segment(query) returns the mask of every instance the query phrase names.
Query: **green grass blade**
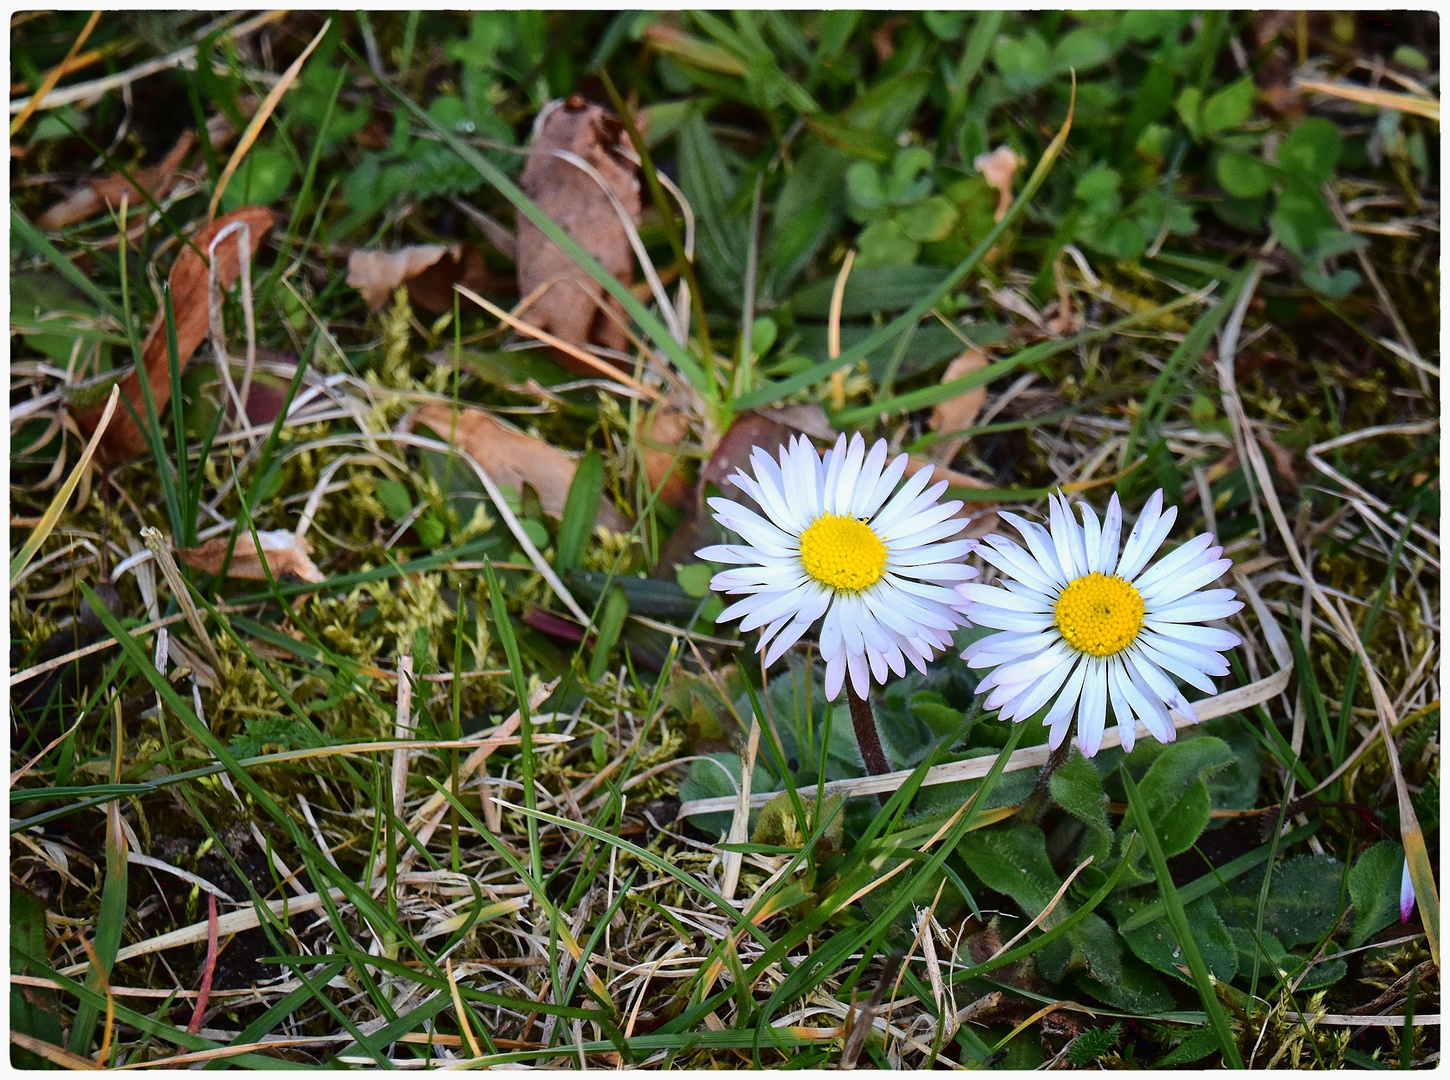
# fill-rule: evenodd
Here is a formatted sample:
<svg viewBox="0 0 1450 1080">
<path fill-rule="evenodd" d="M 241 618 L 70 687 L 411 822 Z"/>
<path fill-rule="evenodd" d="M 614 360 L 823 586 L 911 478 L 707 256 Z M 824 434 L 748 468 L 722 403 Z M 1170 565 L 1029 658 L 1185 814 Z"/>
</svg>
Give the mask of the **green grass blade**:
<svg viewBox="0 0 1450 1080">
<path fill-rule="evenodd" d="M 591 449 L 579 462 L 567 493 L 555 550 L 554 568 L 561 573 L 582 567 L 584 554 L 596 522 L 600 500 L 604 493 L 605 479 L 603 458 L 598 450 Z"/>
<path fill-rule="evenodd" d="M 504 596 L 491 560 L 485 558 L 485 572 L 496 631 L 504 648 L 514 685 L 520 719 L 521 776 L 524 802 L 526 809 L 533 812 L 537 805 L 537 797 L 534 785 L 533 723 L 528 704 L 527 675 L 523 666 Z M 535 881 L 543 879 L 542 860 L 537 821 L 531 816 L 527 820 L 531 872 Z"/>
<path fill-rule="evenodd" d="M 35 250 L 60 273 L 65 280 L 77 288 L 104 310 L 119 320 L 125 317 L 122 308 L 93 281 L 52 244 L 42 231 L 12 205 L 10 211 L 11 227 L 13 232 L 28 246 Z"/>
<path fill-rule="evenodd" d="M 1226 1015 L 1216 993 L 1214 982 L 1207 969 L 1191 931 L 1180 895 L 1171 877 L 1154 825 L 1147 812 L 1136 785 L 1127 770 L 1120 770 L 1120 776 L 1128 797 L 1130 809 L 1143 839 L 1156 876 L 1171 928 L 1180 945 L 1208 1017 L 1209 1025 L 1219 1042 L 1226 1064 L 1233 1068 L 1243 1069 L 1244 1065 Z"/>
</svg>

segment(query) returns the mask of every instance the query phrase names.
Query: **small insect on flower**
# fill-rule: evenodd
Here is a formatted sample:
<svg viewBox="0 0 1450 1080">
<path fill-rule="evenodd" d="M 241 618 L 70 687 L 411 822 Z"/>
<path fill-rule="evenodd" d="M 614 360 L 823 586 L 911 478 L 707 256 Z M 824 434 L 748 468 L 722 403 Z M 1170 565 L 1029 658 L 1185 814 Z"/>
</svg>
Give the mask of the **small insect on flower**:
<svg viewBox="0 0 1450 1080">
<path fill-rule="evenodd" d="M 765 516 L 727 498 L 710 499 L 717 522 L 741 537 L 745 543 L 710 546 L 697 553 L 703 560 L 738 565 L 715 575 L 710 586 L 721 593 L 746 595 L 719 615 L 719 623 L 741 618 L 741 630 L 761 629 L 759 648 L 769 666 L 821 620 L 820 648 L 827 665 L 825 685 L 827 699 L 836 699 L 848 673 L 857 696 L 867 698 L 872 679 L 883 684 L 889 671 L 903 676 L 907 659 L 921 671 L 938 650 L 951 646 L 951 631 L 964 624 L 952 586 L 977 574 L 959 560 L 976 547 L 976 540 L 952 540 L 968 523 L 954 516 L 963 503 L 938 501 L 948 485 L 944 480 L 928 488 L 931 467 L 925 467 L 901 484 L 909 459 L 904 453 L 887 465 L 888 447 L 884 439 L 868 449 L 859 433 L 848 442 L 844 434 L 822 458 L 803 436 L 781 449 L 779 463 L 758 446 L 753 451 L 754 477 L 738 470 L 731 479 L 759 505 Z"/>
<path fill-rule="evenodd" d="M 1107 705 L 1111 702 L 1124 749 L 1133 749 L 1139 720 L 1158 742 L 1172 742 L 1176 734 L 1169 707 L 1196 723 L 1196 714 L 1172 677 L 1213 694 L 1211 676 L 1228 674 L 1229 668 L 1221 653 L 1241 643 L 1234 633 L 1202 624 L 1229 616 L 1243 607 L 1232 589 L 1201 590 L 1231 566 L 1211 534 L 1199 535 L 1148 567 L 1175 522 L 1177 508 L 1162 509 L 1162 490 L 1150 498 L 1119 554 L 1122 512 L 1115 494 L 1101 524 L 1090 506 L 1081 502 L 1082 524 L 1075 521 L 1065 496 L 1051 498 L 1050 530 L 1009 513 L 1002 514 L 1025 539 L 1028 550 L 997 534 L 986 537 L 979 553 L 1006 577 L 1001 585 L 968 583 L 957 586 L 969 622 L 1001 631 L 975 642 L 962 654 L 972 668 L 995 668 L 978 687 L 1006 720 L 1022 721 L 1052 703 L 1045 716 L 1053 750 L 1061 745 L 1076 715 L 1078 746 L 1091 758 L 1102 745 Z"/>
</svg>

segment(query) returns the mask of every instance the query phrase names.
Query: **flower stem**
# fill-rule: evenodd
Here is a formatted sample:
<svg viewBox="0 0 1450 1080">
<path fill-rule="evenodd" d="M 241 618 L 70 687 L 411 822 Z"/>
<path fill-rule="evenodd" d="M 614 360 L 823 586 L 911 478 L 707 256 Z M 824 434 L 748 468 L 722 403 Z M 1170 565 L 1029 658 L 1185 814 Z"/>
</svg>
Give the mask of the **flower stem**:
<svg viewBox="0 0 1450 1080">
<path fill-rule="evenodd" d="M 1071 752 L 1073 743 L 1071 738 L 1064 738 L 1063 742 L 1050 752 L 1049 756 L 1038 776 L 1033 791 L 1020 807 L 1018 814 L 1020 820 L 1034 822 L 1040 817 L 1047 804 L 1050 792 L 1050 778 L 1067 760 Z"/>
<path fill-rule="evenodd" d="M 858 696 L 855 690 L 847 683 L 848 701 L 856 737 L 868 775 L 881 775 L 890 771 L 869 700 Z"/>
</svg>

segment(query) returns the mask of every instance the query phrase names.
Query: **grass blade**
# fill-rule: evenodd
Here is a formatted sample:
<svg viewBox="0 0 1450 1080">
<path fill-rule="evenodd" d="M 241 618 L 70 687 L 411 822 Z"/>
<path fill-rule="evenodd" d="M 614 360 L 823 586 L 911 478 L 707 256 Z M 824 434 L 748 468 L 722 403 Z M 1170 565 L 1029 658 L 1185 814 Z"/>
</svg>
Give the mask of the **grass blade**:
<svg viewBox="0 0 1450 1080">
<path fill-rule="evenodd" d="M 1207 969 L 1191 931 L 1182 900 L 1170 875 L 1160 842 L 1132 777 L 1125 768 L 1119 773 L 1128 796 L 1129 806 L 1143 839 L 1156 876 L 1171 928 L 1180 945 L 1208 1017 L 1209 1026 L 1219 1041 L 1226 1065 L 1243 1070 L 1244 1065 L 1226 1015 L 1216 993 L 1214 982 Z"/>
</svg>

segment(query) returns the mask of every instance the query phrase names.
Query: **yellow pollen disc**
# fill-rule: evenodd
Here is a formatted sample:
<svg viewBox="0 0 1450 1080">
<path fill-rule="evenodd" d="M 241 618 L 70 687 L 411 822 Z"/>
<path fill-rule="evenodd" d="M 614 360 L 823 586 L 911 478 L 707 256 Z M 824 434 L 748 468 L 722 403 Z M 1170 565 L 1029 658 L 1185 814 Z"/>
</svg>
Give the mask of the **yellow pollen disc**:
<svg viewBox="0 0 1450 1080">
<path fill-rule="evenodd" d="M 1055 624 L 1068 643 L 1079 651 L 1099 657 L 1114 655 L 1130 646 L 1142 627 L 1145 607 L 1139 592 L 1120 576 L 1093 572 L 1070 582 L 1062 591 L 1055 605 Z"/>
<path fill-rule="evenodd" d="M 802 566 L 811 577 L 829 587 L 840 591 L 857 592 L 866 589 L 880 579 L 885 570 L 888 553 L 886 545 L 865 522 L 848 516 L 825 514 L 818 518 L 800 536 L 800 555 Z"/>
</svg>

